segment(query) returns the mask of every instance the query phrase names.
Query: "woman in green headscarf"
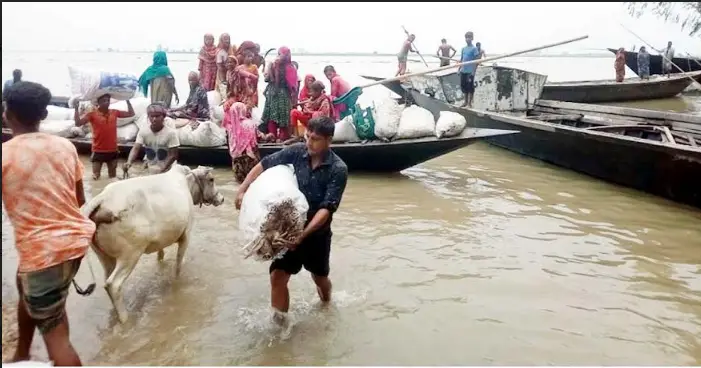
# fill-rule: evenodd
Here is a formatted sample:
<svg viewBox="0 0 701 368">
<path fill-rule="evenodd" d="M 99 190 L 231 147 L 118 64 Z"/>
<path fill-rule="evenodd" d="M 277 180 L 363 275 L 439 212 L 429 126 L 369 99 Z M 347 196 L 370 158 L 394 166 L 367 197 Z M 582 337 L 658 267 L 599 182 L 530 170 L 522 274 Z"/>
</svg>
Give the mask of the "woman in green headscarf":
<svg viewBox="0 0 701 368">
<path fill-rule="evenodd" d="M 154 103 L 160 102 L 170 109 L 173 95 L 175 95 L 176 104 L 180 104 L 174 78 L 168 66 L 166 53 L 163 51 L 156 51 L 153 56 L 153 64 L 145 70 L 139 79 L 140 87 L 145 97 L 148 93 L 149 85 L 151 86 L 151 102 Z"/>
</svg>

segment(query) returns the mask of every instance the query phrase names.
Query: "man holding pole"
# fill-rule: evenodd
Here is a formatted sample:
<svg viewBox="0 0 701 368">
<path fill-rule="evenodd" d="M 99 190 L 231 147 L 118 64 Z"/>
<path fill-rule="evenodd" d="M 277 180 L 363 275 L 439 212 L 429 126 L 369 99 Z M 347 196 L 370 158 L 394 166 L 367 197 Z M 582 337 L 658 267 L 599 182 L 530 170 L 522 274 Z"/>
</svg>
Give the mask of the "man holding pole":
<svg viewBox="0 0 701 368">
<path fill-rule="evenodd" d="M 447 41 L 444 37 L 441 41 L 441 44 L 437 50 L 436 54 L 440 59 L 440 67 L 446 66 L 450 64 L 450 59 L 455 55 L 457 51 L 453 47 L 453 46 L 447 43 Z"/>
<path fill-rule="evenodd" d="M 406 73 L 407 61 L 409 52 L 414 52 L 416 51 L 412 48 L 412 44 L 415 39 L 415 34 L 410 34 L 404 42 L 398 54 L 398 69 L 394 77 L 402 75 Z"/>
<path fill-rule="evenodd" d="M 470 64 L 466 65 L 462 65 L 459 70 L 461 91 L 463 92 L 464 97 L 464 101 L 461 107 L 472 107 L 472 101 L 475 88 L 475 74 L 477 66 L 476 64 Z M 466 46 L 462 48 L 460 62 L 462 63 L 479 59 L 480 57 L 480 52 L 473 44 L 473 39 L 474 37 L 473 32 L 469 31 L 465 33 Z"/>
</svg>

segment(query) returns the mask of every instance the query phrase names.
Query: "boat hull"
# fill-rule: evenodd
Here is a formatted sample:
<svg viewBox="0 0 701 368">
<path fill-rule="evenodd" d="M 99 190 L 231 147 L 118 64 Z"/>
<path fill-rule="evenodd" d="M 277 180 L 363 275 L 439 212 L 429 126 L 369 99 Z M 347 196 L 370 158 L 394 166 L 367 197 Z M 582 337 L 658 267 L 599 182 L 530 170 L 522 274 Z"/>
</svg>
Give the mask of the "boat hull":
<svg viewBox="0 0 701 368">
<path fill-rule="evenodd" d="M 514 131 L 500 131 L 468 128 L 464 130 L 462 134 L 456 137 L 439 139 L 431 137 L 407 140 L 399 140 L 387 143 L 379 142 L 333 144 L 331 149 L 347 164 L 349 171 L 364 172 L 398 172 L 469 145 L 486 138 L 498 135 L 518 133 Z M 179 147 L 179 162 L 191 165 L 224 166 L 231 166 L 230 154 L 227 146 L 210 148 L 188 147 Z M 81 154 L 91 154 L 91 141 L 86 139 L 69 139 Z M 279 144 L 263 144 L 259 146 L 261 157 L 280 151 L 284 147 Z M 119 144 L 120 156 L 126 159 L 134 143 Z M 4 142 L 12 138 L 11 132 L 3 128 L 2 141 Z"/>
<path fill-rule="evenodd" d="M 546 84 L 540 99 L 582 103 L 592 103 L 615 102 L 670 98 L 680 94 L 693 82 L 690 78 L 684 75 L 678 74 L 669 78 L 659 77 L 648 80 L 641 80 L 637 78 L 632 78 L 619 83 L 611 80 L 554 83 Z M 689 76 L 696 80 L 701 80 L 701 72 Z"/>
<path fill-rule="evenodd" d="M 459 113 L 465 117 L 470 127 L 496 129 L 518 130 L 520 134 L 488 138 L 487 142 L 514 152 L 611 182 L 640 190 L 699 208 L 701 208 L 701 164 L 701 150 L 688 147 L 678 147 L 635 138 L 535 121 L 496 113 L 458 108 L 419 93 L 413 93 L 413 97 L 418 105 L 427 109 L 436 115 L 444 109 Z"/>
<path fill-rule="evenodd" d="M 685 72 L 701 71 L 701 58 L 682 58 L 676 57 L 672 59 L 673 63 L 680 67 Z M 650 64 L 649 66 L 651 75 L 659 75 L 663 74 L 662 69 L 662 63 L 663 59 L 662 56 L 650 54 Z M 638 52 L 625 51 L 626 66 L 638 76 L 638 67 L 637 62 Z M 616 49 L 609 48 L 607 49 L 615 55 L 619 51 Z M 680 73 L 679 69 L 672 67 L 672 74 Z"/>
</svg>

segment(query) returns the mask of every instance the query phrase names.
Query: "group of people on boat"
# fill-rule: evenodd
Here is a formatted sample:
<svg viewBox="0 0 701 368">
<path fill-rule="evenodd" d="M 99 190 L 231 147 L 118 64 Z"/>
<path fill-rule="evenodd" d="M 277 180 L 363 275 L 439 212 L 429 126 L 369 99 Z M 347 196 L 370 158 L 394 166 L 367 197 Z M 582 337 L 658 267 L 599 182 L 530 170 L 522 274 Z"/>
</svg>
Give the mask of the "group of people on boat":
<svg viewBox="0 0 701 368">
<path fill-rule="evenodd" d="M 642 79 L 648 80 L 650 77 L 650 55 L 645 46 L 642 46 L 638 52 L 637 60 L 638 76 Z M 662 55 L 662 73 L 668 77 L 670 77 L 672 70 L 672 60 L 676 54 L 671 41 L 669 41 L 666 48 L 659 53 Z M 616 76 L 616 82 L 623 82 L 625 77 L 626 59 L 626 54 L 625 49 L 622 47 L 617 51 L 614 63 L 614 68 Z"/>
<path fill-rule="evenodd" d="M 471 107 L 472 105 L 476 84 L 475 78 L 477 67 L 477 63 L 462 65 L 459 69 L 461 90 L 464 96 L 464 101 L 461 107 Z M 470 31 L 465 33 L 465 40 L 466 44 L 461 50 L 461 55 L 459 63 L 462 63 L 481 59 L 487 57 L 480 42 L 473 43 L 474 39 L 474 33 Z M 415 34 L 409 34 L 403 42 L 401 49 L 397 56 L 398 62 L 397 72 L 395 76 L 405 75 L 407 71 L 407 60 L 409 52 L 413 52 L 418 53 L 413 45 L 415 38 Z M 454 47 L 447 43 L 447 41 L 444 37 L 435 55 L 440 59 L 440 67 L 448 66 L 457 51 Z"/>
<path fill-rule="evenodd" d="M 251 41 L 244 41 L 238 47 L 231 43 L 230 36 L 224 32 L 215 47 L 213 34 L 206 34 L 198 58 L 198 72 L 189 73 L 190 92 L 185 105 L 175 108 L 170 108 L 173 97 L 180 103 L 173 76 L 168 66 L 166 52 L 155 51 L 152 65 L 147 68 L 139 79 L 142 92 L 147 96 L 150 86 L 151 102 L 160 104 L 169 118 L 191 118 L 193 128 L 197 126 L 197 120 L 210 120 L 210 108 L 206 92 L 214 91 L 220 94 L 224 113 L 222 127 L 227 130 L 233 166 L 237 180 L 241 182 L 249 171 L 260 160 L 257 148 L 258 142 L 291 143 L 302 139 L 309 120 L 315 117 L 330 117 L 336 122 L 348 107 L 341 102 L 333 103 L 350 90 L 350 85 L 340 76 L 331 64 L 322 69 L 330 84 L 330 93 L 326 92 L 325 84 L 312 74 L 307 74 L 302 81 L 298 75 L 298 64 L 292 60 L 291 50 L 284 46 L 279 48 L 276 59 L 266 66 L 258 44 Z M 261 71 L 267 85 L 263 93 L 265 100 L 260 124 L 252 124 L 252 109 L 259 107 L 259 92 L 258 88 Z"/>
</svg>

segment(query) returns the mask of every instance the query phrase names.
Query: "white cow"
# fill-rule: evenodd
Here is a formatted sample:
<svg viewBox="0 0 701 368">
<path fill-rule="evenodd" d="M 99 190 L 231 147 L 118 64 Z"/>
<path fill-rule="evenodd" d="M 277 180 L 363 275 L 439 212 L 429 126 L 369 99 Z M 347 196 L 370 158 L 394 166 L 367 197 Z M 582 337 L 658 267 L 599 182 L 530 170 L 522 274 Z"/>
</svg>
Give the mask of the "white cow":
<svg viewBox="0 0 701 368">
<path fill-rule="evenodd" d="M 92 246 L 105 270 L 105 288 L 117 312 L 119 319 L 123 324 L 127 319 L 127 312 L 123 301 L 121 289 L 125 280 L 133 270 L 141 255 L 157 252 L 159 262 L 164 256 L 163 249 L 178 242 L 176 269 L 176 277 L 180 274 L 182 260 L 188 245 L 194 216 L 194 205 L 211 204 L 218 206 L 223 203 L 224 197 L 216 189 L 210 167 L 201 166 L 192 170 L 187 167 L 174 163 L 169 171 L 161 174 L 133 178 L 111 183 L 99 194 L 83 206 L 82 213 L 96 223 L 97 227 Z"/>
</svg>

